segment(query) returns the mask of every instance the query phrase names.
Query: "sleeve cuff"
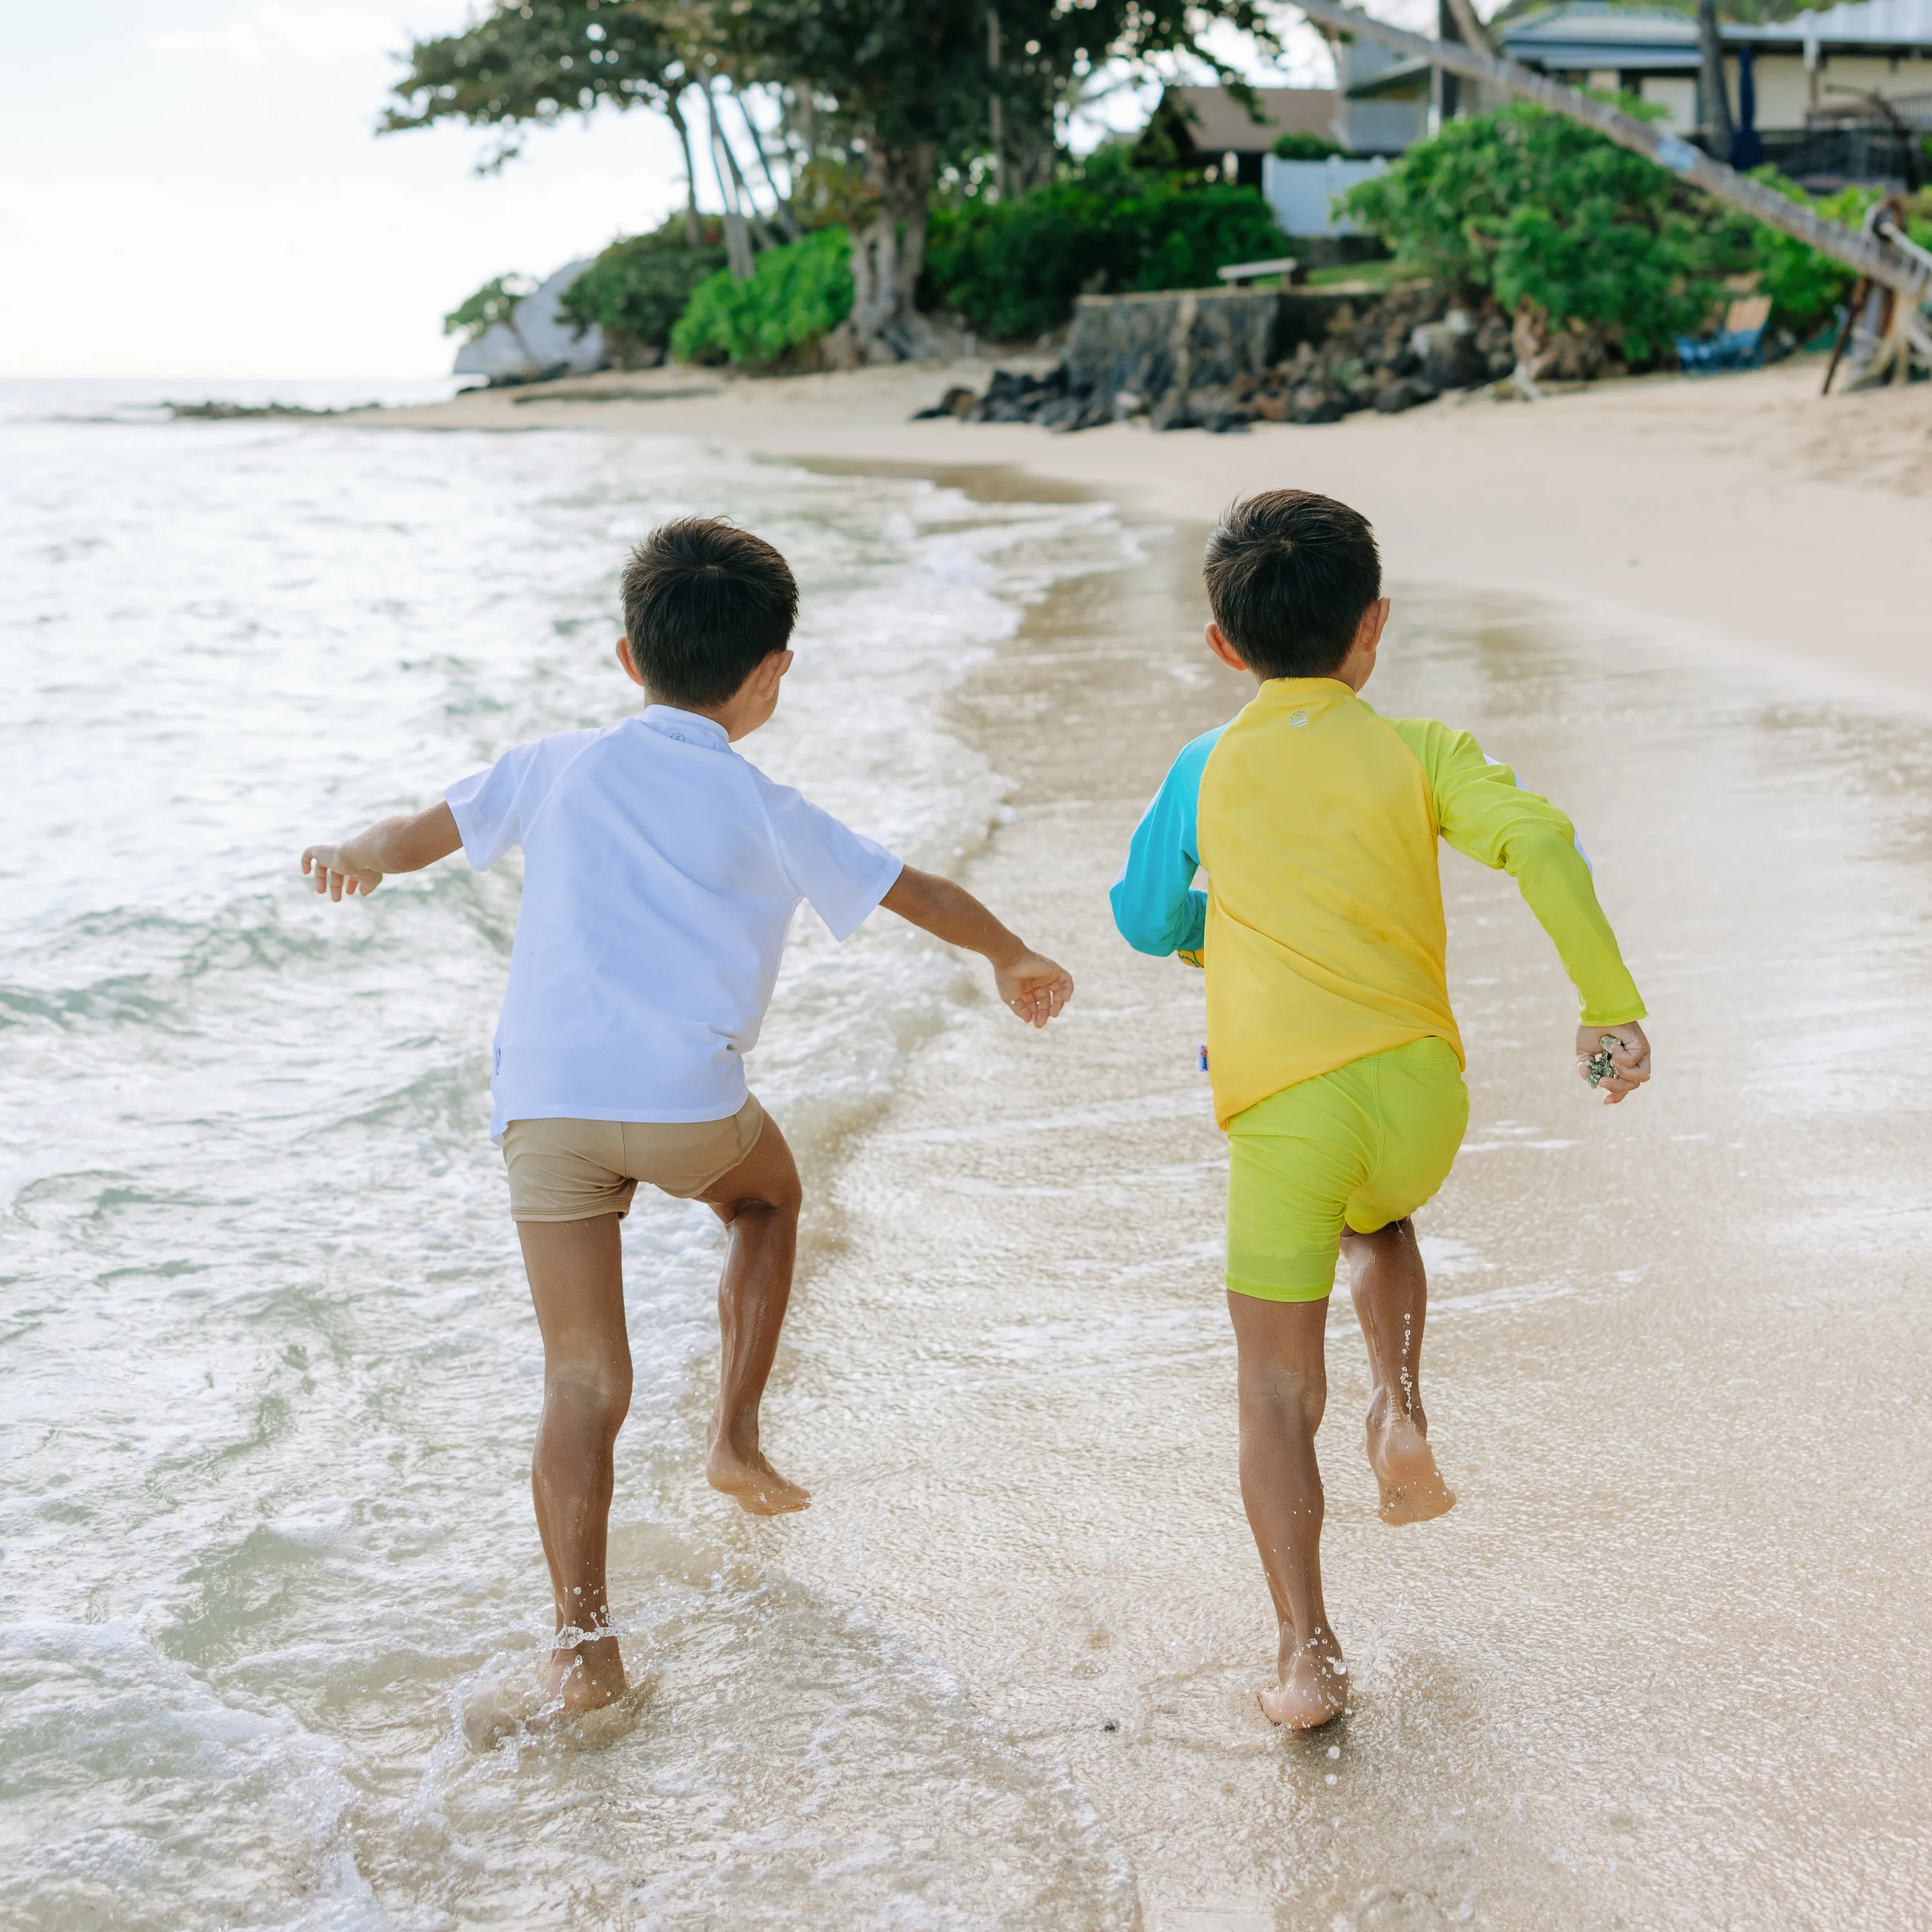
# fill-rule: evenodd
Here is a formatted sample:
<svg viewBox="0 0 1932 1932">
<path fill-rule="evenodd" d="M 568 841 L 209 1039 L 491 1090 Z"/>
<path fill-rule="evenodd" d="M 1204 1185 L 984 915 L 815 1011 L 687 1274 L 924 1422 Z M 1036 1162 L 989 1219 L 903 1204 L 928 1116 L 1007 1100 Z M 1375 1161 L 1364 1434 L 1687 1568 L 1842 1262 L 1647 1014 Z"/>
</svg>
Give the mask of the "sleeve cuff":
<svg viewBox="0 0 1932 1932">
<path fill-rule="evenodd" d="M 446 790 L 443 797 L 456 824 L 466 863 L 473 872 L 487 869 L 478 863 L 472 842 L 472 826 L 467 822 L 466 800 L 460 801 L 453 794 L 461 790 L 464 782 L 459 782 Z"/>
<path fill-rule="evenodd" d="M 856 906 L 848 921 L 842 919 L 837 926 L 826 922 L 835 940 L 842 945 L 864 923 L 901 876 L 906 862 L 888 853 L 873 882 L 868 886 L 862 902 Z"/>
</svg>

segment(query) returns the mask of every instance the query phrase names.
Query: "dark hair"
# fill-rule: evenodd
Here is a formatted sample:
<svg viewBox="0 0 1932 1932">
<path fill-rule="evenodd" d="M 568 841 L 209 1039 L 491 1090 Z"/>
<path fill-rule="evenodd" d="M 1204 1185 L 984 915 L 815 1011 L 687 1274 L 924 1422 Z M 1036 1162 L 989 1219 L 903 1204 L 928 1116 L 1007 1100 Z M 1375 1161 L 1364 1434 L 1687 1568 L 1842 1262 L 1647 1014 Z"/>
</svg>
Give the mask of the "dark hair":
<svg viewBox="0 0 1932 1932">
<path fill-rule="evenodd" d="M 1334 499 L 1300 490 L 1276 490 L 1233 503 L 1223 512 L 1206 546 L 1204 573 L 1209 604 L 1222 632 L 1250 669 L 1264 678 L 1321 676 L 1333 674 L 1346 657 L 1364 614 L 1381 595 L 1380 560 L 1370 525 L 1358 512 Z"/>
<path fill-rule="evenodd" d="M 675 706 L 708 710 L 726 702 L 767 656 L 786 649 L 798 612 L 795 580 L 782 554 L 765 542 L 722 520 L 692 518 L 668 523 L 653 531 L 632 553 L 622 578 L 622 608 L 632 662 L 652 696 Z"/>
</svg>

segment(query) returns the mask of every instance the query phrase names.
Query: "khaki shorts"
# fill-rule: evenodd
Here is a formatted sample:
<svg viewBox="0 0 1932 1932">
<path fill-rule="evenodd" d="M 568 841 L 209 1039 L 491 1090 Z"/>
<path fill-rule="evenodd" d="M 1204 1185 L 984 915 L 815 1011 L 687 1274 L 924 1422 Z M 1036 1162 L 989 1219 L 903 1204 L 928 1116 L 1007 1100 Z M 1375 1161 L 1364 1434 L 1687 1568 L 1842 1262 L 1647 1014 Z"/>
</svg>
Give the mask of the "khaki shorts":
<svg viewBox="0 0 1932 1932">
<path fill-rule="evenodd" d="M 628 1212 L 637 1184 L 642 1181 L 680 1198 L 698 1196 L 750 1154 L 766 1118 L 756 1097 L 749 1097 L 736 1115 L 720 1120 L 687 1124 L 611 1122 L 566 1118 L 515 1120 L 507 1124 L 501 1144 L 508 1174 L 512 1217 L 518 1222 L 566 1222 Z"/>
</svg>

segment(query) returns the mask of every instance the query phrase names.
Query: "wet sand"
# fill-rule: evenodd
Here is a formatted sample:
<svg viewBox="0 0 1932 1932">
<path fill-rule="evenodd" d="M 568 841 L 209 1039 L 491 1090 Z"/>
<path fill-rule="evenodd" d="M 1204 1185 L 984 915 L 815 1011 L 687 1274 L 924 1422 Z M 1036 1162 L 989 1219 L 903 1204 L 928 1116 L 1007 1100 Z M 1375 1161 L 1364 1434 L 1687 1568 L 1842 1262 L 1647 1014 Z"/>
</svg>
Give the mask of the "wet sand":
<svg viewBox="0 0 1932 1932">
<path fill-rule="evenodd" d="M 1912 1069 L 1932 1041 L 1922 995 L 1932 894 L 1932 733 L 1608 626 L 1593 634 L 1531 599 L 1397 582 L 1397 618 L 1372 698 L 1462 722 L 1573 810 L 1654 1016 L 1658 1081 L 1623 1108 L 1602 1109 L 1570 1072 L 1571 995 L 1513 886 L 1445 851 L 1455 992 L 1472 1052 L 1472 1130 L 1454 1178 L 1421 1221 L 1434 1280 L 1425 1380 L 1435 1439 L 1461 1506 L 1437 1525 L 1385 1528 L 1360 1445 L 1366 1362 L 1345 1295 L 1334 1306 L 1327 1424 L 1328 1601 L 1360 1686 L 1349 1718 L 1307 1737 L 1273 1732 L 1253 1706 L 1274 1640 L 1236 1490 L 1233 1357 L 1216 1268 L 1223 1150 L 1196 1065 L 1200 982 L 1180 966 L 1135 956 L 1111 934 L 1104 898 L 1134 820 L 1174 749 L 1242 696 L 1198 649 L 1195 531 L 1148 532 L 1145 566 L 1062 586 L 961 702 L 976 736 L 1016 784 L 1017 814 L 970 874 L 973 886 L 1079 976 L 1071 1017 L 1044 1040 L 1017 1029 L 988 999 L 921 1052 L 884 1122 L 848 1146 L 833 1187 L 842 1238 L 803 1287 L 770 1415 L 775 1453 L 818 1492 L 807 1517 L 733 1538 L 915 1644 L 962 1684 L 995 1738 L 1031 1759 L 1106 1848 L 1057 1922 L 1183 1928 L 1902 1927 L 1932 1916 L 1926 1602 L 1924 1256 L 1932 1132 Z"/>
<path fill-rule="evenodd" d="M 1891 1928 L 1932 1922 L 1928 1481 L 1924 1297 L 1932 1132 L 1916 1070 L 1932 1040 L 1923 993 L 1932 908 L 1932 677 L 1923 650 L 1922 397 L 1879 399 L 1886 470 L 1846 455 L 1856 420 L 1799 407 L 1800 370 L 1755 379 L 1756 418 L 1689 384 L 1564 400 L 1548 415 L 1439 409 L 1388 422 L 1227 440 L 904 424 L 941 371 L 595 405 L 486 398 L 412 419 L 694 433 L 772 453 L 935 472 L 950 455 L 1025 463 L 1024 476 L 977 475 L 989 494 L 1040 494 L 1042 477 L 1114 494 L 1148 521 L 1142 568 L 1061 586 L 956 703 L 977 744 L 1015 782 L 1015 814 L 967 874 L 973 886 L 1078 976 L 1076 1006 L 1044 1040 L 1018 1030 L 986 997 L 921 1049 L 883 1120 L 841 1148 L 768 1414 L 774 1456 L 818 1496 L 802 1519 L 718 1523 L 721 1544 L 914 1647 L 962 1689 L 990 1744 L 1030 1760 L 1081 1846 L 1050 1923 L 1185 1928 Z M 1461 1505 L 1437 1525 L 1385 1528 L 1360 1447 L 1366 1364 L 1345 1297 L 1333 1313 L 1324 1461 L 1328 1602 L 1360 1688 L 1348 1718 L 1308 1738 L 1272 1732 L 1253 1706 L 1274 1638 L 1235 1486 L 1233 1355 L 1216 1269 L 1223 1153 L 1198 1071 L 1199 980 L 1118 942 L 1104 899 L 1134 820 L 1175 749 L 1243 696 L 1200 650 L 1197 520 L 1238 489 L 1285 479 L 1334 489 L 1372 510 L 1388 549 L 1398 610 L 1372 700 L 1463 723 L 1574 814 L 1652 1014 L 1658 1080 L 1626 1107 L 1600 1109 L 1573 1077 L 1570 992 L 1514 887 L 1445 852 L 1454 991 L 1472 1055 L 1472 1129 L 1453 1180 L 1421 1220 L 1433 1284 L 1425 1376 L 1434 1441 Z M 916 1766 L 920 1717 L 906 1713 L 897 1748 Z"/>
</svg>

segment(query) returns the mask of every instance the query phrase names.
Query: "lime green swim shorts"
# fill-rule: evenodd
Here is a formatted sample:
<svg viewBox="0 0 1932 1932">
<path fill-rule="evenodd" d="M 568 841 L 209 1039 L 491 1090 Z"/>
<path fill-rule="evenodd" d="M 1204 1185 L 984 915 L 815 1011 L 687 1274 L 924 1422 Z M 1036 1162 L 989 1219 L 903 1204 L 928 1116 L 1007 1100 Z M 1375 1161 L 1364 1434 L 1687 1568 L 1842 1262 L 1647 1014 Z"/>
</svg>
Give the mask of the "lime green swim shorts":
<svg viewBox="0 0 1932 1932">
<path fill-rule="evenodd" d="M 1468 1102 L 1454 1050 L 1442 1038 L 1420 1038 L 1284 1088 L 1236 1116 L 1231 1124 L 1226 1286 L 1234 1292 L 1276 1301 L 1317 1301 L 1331 1293 L 1342 1228 L 1370 1233 L 1410 1215 L 1434 1196 L 1448 1175 L 1467 1125 Z"/>
</svg>

